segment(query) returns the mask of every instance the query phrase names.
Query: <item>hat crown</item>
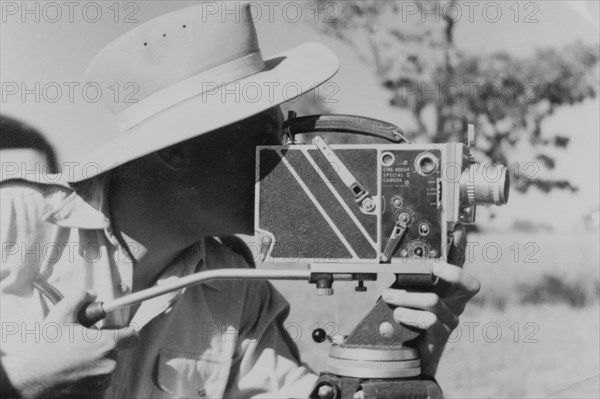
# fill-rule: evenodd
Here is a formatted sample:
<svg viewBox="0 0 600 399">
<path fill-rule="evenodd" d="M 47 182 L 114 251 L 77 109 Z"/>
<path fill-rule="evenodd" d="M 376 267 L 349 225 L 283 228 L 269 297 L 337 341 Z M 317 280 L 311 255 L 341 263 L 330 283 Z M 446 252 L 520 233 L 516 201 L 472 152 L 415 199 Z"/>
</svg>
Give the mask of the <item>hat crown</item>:
<svg viewBox="0 0 600 399">
<path fill-rule="evenodd" d="M 77 159 L 82 165 L 92 161 L 98 166 L 93 174 L 87 173 L 87 168 L 77 168 L 78 174 L 69 177 L 70 182 L 82 181 L 158 150 L 237 122 L 302 95 L 332 77 L 339 67 L 339 61 L 331 50 L 319 43 L 306 43 L 263 60 L 260 50 L 250 11 L 252 3 L 229 2 L 205 2 L 164 15 L 137 27 L 103 48 L 91 63 L 86 76 L 88 81 L 101 85 L 104 94 L 102 98 L 116 119 L 122 134 L 117 137 L 107 138 L 104 144 Z M 120 92 L 113 97 L 116 84 Z"/>
<path fill-rule="evenodd" d="M 162 90 L 228 63 L 260 51 L 248 3 L 232 2 L 228 4 L 211 2 L 181 9 L 159 17 L 141 25 L 112 42 L 99 52 L 90 65 L 86 74 L 86 81 L 99 84 L 105 91 L 116 84 L 121 93 L 130 94 L 128 101 L 120 97 L 117 102 L 113 96 L 104 95 L 103 99 L 110 110 L 116 114 Z M 227 7 L 227 13 L 215 12 L 215 7 Z M 207 4 L 213 5 L 210 9 Z"/>
</svg>

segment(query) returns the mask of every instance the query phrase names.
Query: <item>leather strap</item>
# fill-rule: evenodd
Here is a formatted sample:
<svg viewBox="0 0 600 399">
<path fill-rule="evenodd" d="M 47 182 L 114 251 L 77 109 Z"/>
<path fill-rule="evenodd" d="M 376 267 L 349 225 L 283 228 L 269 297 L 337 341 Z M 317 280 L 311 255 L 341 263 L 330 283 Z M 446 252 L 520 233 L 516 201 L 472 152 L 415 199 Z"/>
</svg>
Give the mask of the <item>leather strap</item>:
<svg viewBox="0 0 600 399">
<path fill-rule="evenodd" d="M 405 138 L 401 129 L 394 125 L 380 120 L 360 116 L 350 115 L 326 114 L 290 118 L 284 122 L 283 127 L 284 131 L 293 141 L 295 134 L 321 132 L 350 133 L 381 138 L 394 143 L 408 143 L 409 141 Z"/>
</svg>

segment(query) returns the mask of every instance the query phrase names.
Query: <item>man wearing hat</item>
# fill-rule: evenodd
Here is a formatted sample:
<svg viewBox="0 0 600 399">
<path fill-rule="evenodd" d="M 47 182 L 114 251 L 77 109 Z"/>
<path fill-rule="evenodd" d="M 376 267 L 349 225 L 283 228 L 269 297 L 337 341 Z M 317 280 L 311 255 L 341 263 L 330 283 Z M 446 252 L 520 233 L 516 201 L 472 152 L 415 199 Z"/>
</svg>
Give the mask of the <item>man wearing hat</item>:
<svg viewBox="0 0 600 399">
<path fill-rule="evenodd" d="M 241 6 L 241 18 L 223 21 L 218 14 L 204 15 L 202 5 L 186 8 L 145 23 L 106 46 L 91 63 L 87 79 L 105 86 L 134 81 L 139 89 L 136 103 L 108 104 L 122 131 L 121 137 L 86 155 L 61 184 L 15 180 L 0 185 L 2 217 L 2 279 L 1 284 L 3 333 L 2 366 L 3 393 L 7 396 L 48 397 L 66 387 L 77 396 L 100 394 L 110 398 L 207 397 L 307 397 L 317 376 L 301 363 L 296 347 L 283 328 L 289 305 L 267 281 L 216 281 L 145 301 L 139 307 L 112 312 L 97 325 L 101 330 L 88 329 L 76 323 L 76 313 L 86 302 L 111 300 L 201 270 L 229 267 L 251 267 L 252 260 L 232 234 L 253 234 L 255 146 L 280 143 L 282 116 L 278 105 L 290 99 L 280 87 L 292 82 L 303 93 L 328 80 L 338 69 L 338 60 L 328 48 L 312 42 L 265 60 L 260 52 L 248 5 Z M 478 291 L 479 282 L 456 266 L 440 262 L 433 272 L 448 283 L 443 295 L 387 290 L 382 298 L 397 307 L 394 315 L 398 322 L 416 323 L 425 330 L 420 347 L 424 373 L 433 377 L 444 345 L 467 301 Z M 244 96 L 247 86 L 262 91 L 260 96 Z"/>
</svg>

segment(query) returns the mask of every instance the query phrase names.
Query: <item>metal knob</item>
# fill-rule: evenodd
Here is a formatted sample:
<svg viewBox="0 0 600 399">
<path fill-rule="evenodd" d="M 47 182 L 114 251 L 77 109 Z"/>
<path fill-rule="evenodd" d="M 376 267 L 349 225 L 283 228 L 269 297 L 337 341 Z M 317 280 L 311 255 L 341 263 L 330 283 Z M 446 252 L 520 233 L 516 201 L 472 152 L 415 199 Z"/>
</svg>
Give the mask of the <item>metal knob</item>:
<svg viewBox="0 0 600 399">
<path fill-rule="evenodd" d="M 316 294 L 319 296 L 330 296 L 334 294 L 334 289 L 332 288 L 321 287 L 317 287 L 316 290 Z"/>
</svg>

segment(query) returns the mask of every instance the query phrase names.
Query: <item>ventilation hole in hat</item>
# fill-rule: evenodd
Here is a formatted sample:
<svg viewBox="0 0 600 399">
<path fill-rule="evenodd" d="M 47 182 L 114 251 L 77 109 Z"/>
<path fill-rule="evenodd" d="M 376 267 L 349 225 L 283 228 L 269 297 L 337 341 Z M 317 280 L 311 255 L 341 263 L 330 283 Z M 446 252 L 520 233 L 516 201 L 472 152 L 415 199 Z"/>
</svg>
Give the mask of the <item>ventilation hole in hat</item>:
<svg viewBox="0 0 600 399">
<path fill-rule="evenodd" d="M 183 25 L 183 28 L 186 28 L 186 25 Z"/>
<path fill-rule="evenodd" d="M 166 34 L 163 34 L 163 37 L 166 37 Z"/>
<path fill-rule="evenodd" d="M 144 42 L 144 46 L 147 46 L 149 44 L 146 42 Z"/>
</svg>

